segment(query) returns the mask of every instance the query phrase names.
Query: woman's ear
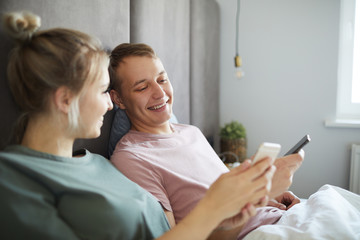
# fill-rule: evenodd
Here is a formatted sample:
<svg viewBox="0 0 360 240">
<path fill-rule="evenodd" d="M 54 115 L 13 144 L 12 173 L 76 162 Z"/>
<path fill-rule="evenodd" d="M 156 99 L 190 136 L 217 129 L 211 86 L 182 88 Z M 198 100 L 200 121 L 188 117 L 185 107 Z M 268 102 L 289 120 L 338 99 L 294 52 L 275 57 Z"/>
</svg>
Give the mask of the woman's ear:
<svg viewBox="0 0 360 240">
<path fill-rule="evenodd" d="M 121 98 L 119 93 L 116 90 L 112 89 L 110 91 L 110 96 L 113 102 L 121 109 L 125 110 L 126 108 Z"/>
<path fill-rule="evenodd" d="M 57 88 L 54 95 L 54 101 L 55 105 L 57 108 L 58 109 L 66 114 L 69 112 L 70 106 L 74 98 L 74 94 L 68 87 L 64 86 Z"/>
</svg>

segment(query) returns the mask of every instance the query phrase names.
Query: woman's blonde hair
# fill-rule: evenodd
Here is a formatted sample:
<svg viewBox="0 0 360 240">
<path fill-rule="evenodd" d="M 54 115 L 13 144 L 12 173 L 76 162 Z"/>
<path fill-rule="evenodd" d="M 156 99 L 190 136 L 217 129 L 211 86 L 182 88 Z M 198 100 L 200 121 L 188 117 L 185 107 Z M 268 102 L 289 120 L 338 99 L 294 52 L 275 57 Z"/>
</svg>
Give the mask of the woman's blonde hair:
<svg viewBox="0 0 360 240">
<path fill-rule="evenodd" d="M 51 93 L 61 86 L 67 86 L 77 97 L 71 104 L 70 111 L 68 115 L 68 125 L 71 130 L 77 130 L 79 123 L 79 117 L 78 100 L 84 85 L 93 82 L 101 73 L 100 68 L 108 64 L 108 56 L 97 39 L 78 31 L 69 29 L 57 28 L 41 31 L 36 31 L 40 26 L 40 18 L 32 13 L 26 12 L 14 12 L 5 14 L 3 19 L 4 27 L 8 34 L 10 36 L 16 40 L 16 45 L 10 54 L 8 65 L 7 74 L 10 88 L 16 102 L 21 109 L 22 113 L 18 122 L 17 142 L 21 141 L 24 132 L 29 118 L 31 116 L 48 110 L 48 100 Z"/>
</svg>

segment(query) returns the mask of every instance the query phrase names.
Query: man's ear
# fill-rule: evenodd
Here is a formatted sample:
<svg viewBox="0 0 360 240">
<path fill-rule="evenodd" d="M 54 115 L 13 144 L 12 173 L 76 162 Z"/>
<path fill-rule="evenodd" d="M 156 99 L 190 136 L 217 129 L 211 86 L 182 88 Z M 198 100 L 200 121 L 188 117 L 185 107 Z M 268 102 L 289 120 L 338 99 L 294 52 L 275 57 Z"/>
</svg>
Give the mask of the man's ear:
<svg viewBox="0 0 360 240">
<path fill-rule="evenodd" d="M 54 102 L 57 108 L 58 109 L 66 114 L 69 112 L 70 106 L 74 98 L 74 94 L 69 88 L 65 86 L 61 86 L 55 91 L 54 98 Z"/>
<path fill-rule="evenodd" d="M 112 89 L 110 91 L 110 96 L 113 102 L 121 109 L 125 110 L 126 108 L 121 98 L 119 93 L 116 90 Z"/>
</svg>

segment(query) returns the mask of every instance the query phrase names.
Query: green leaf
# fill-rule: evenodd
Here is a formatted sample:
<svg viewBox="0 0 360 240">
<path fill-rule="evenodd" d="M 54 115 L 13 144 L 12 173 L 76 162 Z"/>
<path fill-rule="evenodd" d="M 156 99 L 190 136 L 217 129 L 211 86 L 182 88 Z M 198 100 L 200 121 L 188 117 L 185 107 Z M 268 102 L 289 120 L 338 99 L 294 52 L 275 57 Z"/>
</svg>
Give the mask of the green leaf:
<svg viewBox="0 0 360 240">
<path fill-rule="evenodd" d="M 246 131 L 244 126 L 240 123 L 236 121 L 232 121 L 232 122 L 226 124 L 222 127 L 220 129 L 220 137 L 222 138 L 229 139 L 233 139 L 246 138 Z"/>
</svg>

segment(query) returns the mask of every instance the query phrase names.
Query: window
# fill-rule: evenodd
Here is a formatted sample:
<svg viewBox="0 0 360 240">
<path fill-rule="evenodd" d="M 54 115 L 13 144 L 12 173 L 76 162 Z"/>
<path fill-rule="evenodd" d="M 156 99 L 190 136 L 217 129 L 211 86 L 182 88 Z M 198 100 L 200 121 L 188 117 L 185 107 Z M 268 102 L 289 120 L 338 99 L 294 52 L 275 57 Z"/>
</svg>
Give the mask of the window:
<svg viewBox="0 0 360 240">
<path fill-rule="evenodd" d="M 341 0 L 340 17 L 339 42 L 338 82 L 337 103 L 336 117 L 336 121 L 327 121 L 326 126 L 343 126 L 347 123 L 352 127 L 360 127 L 360 0 Z"/>
<path fill-rule="evenodd" d="M 354 37 L 354 52 L 353 50 L 354 55 L 353 60 L 353 66 L 352 87 L 352 103 L 360 103 L 360 1 L 358 0 L 356 2 L 355 12 Z"/>
</svg>

